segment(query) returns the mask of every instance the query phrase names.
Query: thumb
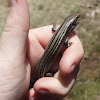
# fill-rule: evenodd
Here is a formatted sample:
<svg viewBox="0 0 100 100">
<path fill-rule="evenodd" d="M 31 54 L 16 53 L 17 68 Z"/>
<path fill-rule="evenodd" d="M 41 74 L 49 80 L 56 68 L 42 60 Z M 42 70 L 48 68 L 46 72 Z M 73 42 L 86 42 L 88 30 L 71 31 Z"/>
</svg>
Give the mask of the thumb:
<svg viewBox="0 0 100 100">
<path fill-rule="evenodd" d="M 10 4 L 10 7 L 8 15 L 4 29 L 4 30 L 1 36 L 0 43 L 1 47 L 5 53 L 9 52 L 10 56 L 13 55 L 17 54 L 18 56 L 23 54 L 24 56 L 26 52 L 25 49 L 26 51 L 26 44 L 27 36 L 29 29 L 29 12 L 27 2 L 27 0 L 9 0 Z"/>
</svg>

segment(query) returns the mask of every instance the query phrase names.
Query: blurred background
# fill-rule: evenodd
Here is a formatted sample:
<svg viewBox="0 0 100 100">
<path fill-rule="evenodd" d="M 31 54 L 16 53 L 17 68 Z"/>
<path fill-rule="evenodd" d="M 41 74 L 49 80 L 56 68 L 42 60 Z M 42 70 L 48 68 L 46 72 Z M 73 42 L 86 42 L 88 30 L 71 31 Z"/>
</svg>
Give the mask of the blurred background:
<svg viewBox="0 0 100 100">
<path fill-rule="evenodd" d="M 30 13 L 31 27 L 29 28 L 34 28 L 52 24 L 59 24 L 69 15 L 73 13 L 81 13 L 81 18 L 79 23 L 75 30 L 81 41 L 83 45 L 85 51 L 85 55 L 83 61 L 82 60 L 80 71 L 78 76 L 77 81 L 74 87 L 67 97 L 65 97 L 65 100 L 100 100 L 100 0 L 28 0 L 29 7 Z M 9 5 L 8 0 L 0 0 L 0 33 L 2 33 L 2 32 L 9 9 Z"/>
</svg>

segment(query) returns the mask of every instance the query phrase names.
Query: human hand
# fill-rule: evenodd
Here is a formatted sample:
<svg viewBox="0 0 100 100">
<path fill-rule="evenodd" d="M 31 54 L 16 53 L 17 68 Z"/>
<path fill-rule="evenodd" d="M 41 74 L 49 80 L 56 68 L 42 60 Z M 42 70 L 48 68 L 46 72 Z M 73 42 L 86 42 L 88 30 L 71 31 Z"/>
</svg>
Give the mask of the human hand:
<svg viewBox="0 0 100 100">
<path fill-rule="evenodd" d="M 34 100 L 56 100 L 60 99 L 60 100 L 64 97 L 66 96 L 73 86 L 75 82 L 79 69 L 79 64 L 82 59 L 83 55 L 84 54 L 82 45 L 78 37 L 75 33 L 74 31 L 73 31 L 70 36 L 68 41 L 73 43 L 69 48 L 62 50 L 60 54 L 58 56 L 56 60 L 52 66 L 52 70 L 56 70 L 54 69 L 58 67 L 56 66 L 59 66 L 59 71 L 55 73 L 54 77 L 45 77 L 37 80 L 34 85 L 32 89 L 28 91 L 28 100 L 33 100 L 34 97 Z M 51 29 L 52 31 L 52 25 L 48 26 L 47 26 L 35 29 L 30 30 L 28 37 L 29 40 L 28 45 L 28 55 L 30 63 L 32 67 L 32 69 L 33 71 L 36 65 L 43 53 L 46 46 L 52 35 L 53 35 Z M 61 96 L 62 98 L 60 98 Z"/>
</svg>

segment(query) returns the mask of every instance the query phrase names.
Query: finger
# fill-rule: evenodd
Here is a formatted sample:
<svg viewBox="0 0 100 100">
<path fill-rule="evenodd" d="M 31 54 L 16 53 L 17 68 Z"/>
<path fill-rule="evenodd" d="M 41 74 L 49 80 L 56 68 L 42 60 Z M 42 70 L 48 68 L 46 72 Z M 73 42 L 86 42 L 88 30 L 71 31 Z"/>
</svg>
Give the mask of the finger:
<svg viewBox="0 0 100 100">
<path fill-rule="evenodd" d="M 39 28 L 30 30 L 28 37 L 28 53 L 27 51 L 29 59 L 31 64 L 31 66 L 35 66 L 39 60 L 42 55 L 44 51 L 44 49 L 50 39 L 52 35 L 51 28 L 52 30 L 52 25 L 48 26 L 46 26 Z"/>
<path fill-rule="evenodd" d="M 27 0 L 9 0 L 10 2 L 10 7 L 8 15 L 6 22 L 6 24 L 4 28 L 4 30 L 1 36 L 0 43 L 0 45 L 4 52 L 7 53 L 9 52 L 10 58 L 12 55 L 16 55 L 17 54 L 18 56 L 24 54 L 25 54 L 26 44 L 27 39 L 27 35 L 29 28 L 29 13 L 28 9 Z"/>
<path fill-rule="evenodd" d="M 53 25 L 49 25 L 47 26 L 46 26 L 38 28 L 31 30 L 31 33 L 33 33 L 39 42 L 42 46 L 44 49 L 46 47 L 48 42 L 49 42 L 50 39 L 53 34 L 52 33 L 52 29 Z"/>
<path fill-rule="evenodd" d="M 74 70 L 75 66 L 77 66 L 78 63 L 82 60 L 84 53 L 84 51 L 81 43 L 78 37 L 75 33 L 74 30 L 71 34 L 70 39 L 69 37 L 69 42 L 72 42 L 72 45 L 64 51 L 64 52 L 60 61 L 59 66 L 61 73 L 66 76 L 68 74 L 69 74 Z"/>
<path fill-rule="evenodd" d="M 75 69 L 70 75 L 64 76 L 59 72 L 54 76 L 56 77 L 48 77 L 42 78 L 38 80 L 37 81 L 34 85 L 34 88 L 36 92 L 41 94 L 44 95 L 50 95 L 54 96 L 63 97 L 67 95 L 75 83 L 76 79 L 79 69 L 79 67 L 76 67 Z"/>
</svg>

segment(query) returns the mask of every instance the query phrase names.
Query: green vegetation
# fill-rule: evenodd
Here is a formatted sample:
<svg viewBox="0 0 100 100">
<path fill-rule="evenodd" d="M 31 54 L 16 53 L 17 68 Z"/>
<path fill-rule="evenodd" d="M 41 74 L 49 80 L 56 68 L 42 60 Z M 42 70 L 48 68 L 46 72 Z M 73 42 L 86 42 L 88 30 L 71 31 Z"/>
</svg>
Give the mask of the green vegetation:
<svg viewBox="0 0 100 100">
<path fill-rule="evenodd" d="M 75 100 L 96 100 L 96 96 L 99 96 L 100 94 L 100 83 L 99 82 L 95 82 L 87 80 L 87 81 L 84 82 L 80 82 L 76 84 L 74 88 L 71 92 L 69 96 L 70 97 L 74 98 L 72 99 Z"/>
<path fill-rule="evenodd" d="M 65 100 L 100 100 L 100 1 L 98 0 L 57 0 L 28 0 L 29 6 L 30 14 L 31 28 L 41 27 L 41 26 L 53 24 L 60 24 L 64 18 L 66 18 L 69 14 L 76 13 L 81 13 L 81 17 L 80 22 L 76 29 L 75 30 L 82 42 L 84 47 L 85 53 L 84 59 L 82 62 L 80 72 L 78 76 L 77 82 L 76 84 L 68 96 L 68 97 L 65 98 Z M 0 33 L 1 33 L 4 26 L 6 17 L 7 17 L 9 6 L 8 0 L 0 0 Z"/>
</svg>

